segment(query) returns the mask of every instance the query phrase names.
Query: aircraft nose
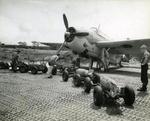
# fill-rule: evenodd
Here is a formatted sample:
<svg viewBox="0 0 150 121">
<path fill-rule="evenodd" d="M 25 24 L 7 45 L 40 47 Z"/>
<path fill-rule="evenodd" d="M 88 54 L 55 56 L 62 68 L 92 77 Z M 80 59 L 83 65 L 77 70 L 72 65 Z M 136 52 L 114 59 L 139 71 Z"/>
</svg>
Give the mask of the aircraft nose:
<svg viewBox="0 0 150 121">
<path fill-rule="evenodd" d="M 66 42 L 72 42 L 75 36 L 74 34 L 76 31 L 74 27 L 69 27 L 67 31 L 65 32 L 64 37 Z"/>
</svg>

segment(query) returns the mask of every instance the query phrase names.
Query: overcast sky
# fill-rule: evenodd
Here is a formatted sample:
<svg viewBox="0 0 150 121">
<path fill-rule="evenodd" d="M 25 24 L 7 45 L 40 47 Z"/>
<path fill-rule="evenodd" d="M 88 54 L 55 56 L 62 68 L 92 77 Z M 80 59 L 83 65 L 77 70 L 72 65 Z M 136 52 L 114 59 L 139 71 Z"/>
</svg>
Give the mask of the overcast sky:
<svg viewBox="0 0 150 121">
<path fill-rule="evenodd" d="M 27 43 L 31 43 L 31 41 L 54 42 L 63 42 L 65 29 L 62 18 L 62 13 L 66 13 L 70 26 L 74 26 L 83 27 L 88 29 L 91 27 L 96 27 L 100 26 L 101 31 L 107 35 L 115 40 L 122 40 L 129 37 L 130 39 L 141 38 L 150 38 L 150 0 L 0 0 L 0 41 L 11 44 L 15 44 L 19 41 L 26 41 Z"/>
</svg>

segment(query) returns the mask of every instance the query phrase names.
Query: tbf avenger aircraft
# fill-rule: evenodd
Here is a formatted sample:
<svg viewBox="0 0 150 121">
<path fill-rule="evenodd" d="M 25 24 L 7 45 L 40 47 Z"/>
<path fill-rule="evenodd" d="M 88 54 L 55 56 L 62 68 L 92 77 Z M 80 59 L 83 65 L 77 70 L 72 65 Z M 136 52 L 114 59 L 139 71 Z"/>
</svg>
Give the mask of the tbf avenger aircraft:
<svg viewBox="0 0 150 121">
<path fill-rule="evenodd" d="M 80 55 L 80 56 L 90 58 L 91 62 L 90 60 L 89 68 L 92 68 L 93 64 L 93 61 L 97 61 L 97 62 L 102 64 L 105 70 L 107 70 L 109 66 L 110 60 L 112 55 L 117 54 L 129 54 L 134 56 L 135 55 L 139 55 L 140 53 L 140 46 L 144 44 L 148 46 L 150 46 L 150 39 L 131 40 L 115 41 L 111 40 L 106 37 L 96 29 L 92 28 L 88 30 L 75 28 L 76 27 L 71 27 L 69 26 L 67 18 L 65 14 L 63 14 L 63 19 L 66 30 L 66 31 L 64 34 L 64 42 L 59 48 L 57 53 L 59 53 L 62 49 L 64 46 L 68 48 L 74 52 Z M 50 45 L 50 43 L 49 43 L 43 43 L 41 44 Z"/>
</svg>

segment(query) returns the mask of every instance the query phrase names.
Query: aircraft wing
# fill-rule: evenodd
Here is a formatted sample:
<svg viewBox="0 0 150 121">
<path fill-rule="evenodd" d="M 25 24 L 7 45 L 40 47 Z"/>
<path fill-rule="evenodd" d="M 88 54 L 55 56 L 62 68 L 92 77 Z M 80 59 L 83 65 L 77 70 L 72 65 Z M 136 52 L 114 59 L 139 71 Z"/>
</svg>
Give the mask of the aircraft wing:
<svg viewBox="0 0 150 121">
<path fill-rule="evenodd" d="M 45 42 L 41 42 L 39 43 L 47 46 L 48 46 L 52 49 L 59 49 L 61 47 L 62 43 L 49 43 Z M 66 44 L 64 45 L 65 49 L 69 49 L 68 48 Z"/>
<path fill-rule="evenodd" d="M 52 46 L 61 46 L 62 43 L 52 43 L 40 42 L 41 44 L 46 45 L 51 47 Z"/>
<path fill-rule="evenodd" d="M 110 53 L 119 54 L 139 54 L 140 52 L 140 46 L 144 44 L 147 45 L 149 50 L 150 50 L 150 39 L 140 39 L 136 40 L 132 40 L 116 41 L 100 41 L 97 43 L 95 44 L 100 48 L 110 48 L 110 52 L 109 50 Z"/>
</svg>

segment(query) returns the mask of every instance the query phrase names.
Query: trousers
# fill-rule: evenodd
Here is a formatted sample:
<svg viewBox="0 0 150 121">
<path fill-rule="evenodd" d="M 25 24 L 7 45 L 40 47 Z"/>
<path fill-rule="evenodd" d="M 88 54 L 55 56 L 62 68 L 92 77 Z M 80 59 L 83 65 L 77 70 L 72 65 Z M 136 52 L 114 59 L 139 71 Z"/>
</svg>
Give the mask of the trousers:
<svg viewBox="0 0 150 121">
<path fill-rule="evenodd" d="M 146 65 L 141 65 L 141 81 L 143 85 L 143 88 L 147 88 L 148 80 L 148 64 L 144 64 Z"/>
</svg>

